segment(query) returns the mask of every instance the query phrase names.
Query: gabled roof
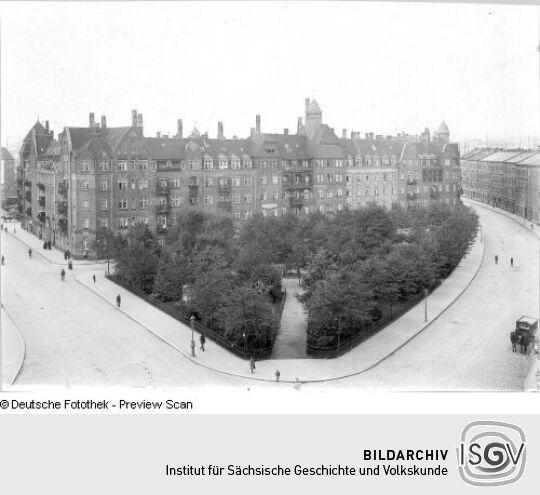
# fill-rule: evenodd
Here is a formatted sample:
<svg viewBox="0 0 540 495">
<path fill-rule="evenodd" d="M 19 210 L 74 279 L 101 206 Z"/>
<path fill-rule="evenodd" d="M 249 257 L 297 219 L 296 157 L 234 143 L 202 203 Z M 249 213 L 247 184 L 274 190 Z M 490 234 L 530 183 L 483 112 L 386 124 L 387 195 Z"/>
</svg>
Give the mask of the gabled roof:
<svg viewBox="0 0 540 495">
<path fill-rule="evenodd" d="M 498 151 L 483 158 L 479 160 L 481 161 L 492 162 L 504 162 L 519 155 L 521 153 L 518 151 Z"/>
<path fill-rule="evenodd" d="M 539 166 L 540 166 L 540 152 L 535 152 L 533 155 L 520 162 L 520 165 Z"/>
</svg>

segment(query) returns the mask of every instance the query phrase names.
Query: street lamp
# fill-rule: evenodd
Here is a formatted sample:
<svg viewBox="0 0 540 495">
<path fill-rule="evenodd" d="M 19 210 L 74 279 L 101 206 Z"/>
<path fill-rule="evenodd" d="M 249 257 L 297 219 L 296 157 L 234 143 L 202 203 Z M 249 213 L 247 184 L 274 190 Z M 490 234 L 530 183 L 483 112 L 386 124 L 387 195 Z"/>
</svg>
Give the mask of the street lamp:
<svg viewBox="0 0 540 495">
<path fill-rule="evenodd" d="M 243 357 L 245 360 L 246 356 L 246 334 L 245 332 L 242 334 L 243 338 L 244 345 L 243 348 Z"/>
<path fill-rule="evenodd" d="M 425 308 L 424 315 L 424 322 L 426 322 L 428 321 L 427 304 L 427 300 L 428 294 L 429 292 L 427 288 L 424 288 L 423 290 L 425 305 L 424 310 Z"/>
<path fill-rule="evenodd" d="M 194 333 L 194 329 L 195 319 L 196 319 L 194 314 L 193 313 L 190 317 L 191 335 L 191 345 L 190 343 L 191 349 L 191 353 L 192 357 L 195 357 L 195 348 Z"/>
</svg>

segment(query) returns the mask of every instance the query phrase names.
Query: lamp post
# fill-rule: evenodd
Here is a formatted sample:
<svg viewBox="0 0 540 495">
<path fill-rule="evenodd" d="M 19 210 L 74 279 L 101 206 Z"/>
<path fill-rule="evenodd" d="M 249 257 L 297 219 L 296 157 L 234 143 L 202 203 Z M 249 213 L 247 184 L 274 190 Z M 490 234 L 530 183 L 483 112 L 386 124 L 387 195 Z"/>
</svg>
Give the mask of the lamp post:
<svg viewBox="0 0 540 495">
<path fill-rule="evenodd" d="M 427 304 L 427 300 L 428 294 L 429 292 L 427 288 L 424 288 L 423 290 L 425 306 L 424 304 L 424 322 L 426 322 L 428 321 Z"/>
<path fill-rule="evenodd" d="M 190 317 L 191 335 L 191 344 L 190 342 L 191 349 L 191 353 L 192 357 L 195 357 L 195 350 L 194 331 L 195 316 L 193 313 Z"/>
<path fill-rule="evenodd" d="M 243 357 L 245 360 L 246 356 L 246 334 L 245 332 L 242 334 L 243 338 Z"/>
</svg>

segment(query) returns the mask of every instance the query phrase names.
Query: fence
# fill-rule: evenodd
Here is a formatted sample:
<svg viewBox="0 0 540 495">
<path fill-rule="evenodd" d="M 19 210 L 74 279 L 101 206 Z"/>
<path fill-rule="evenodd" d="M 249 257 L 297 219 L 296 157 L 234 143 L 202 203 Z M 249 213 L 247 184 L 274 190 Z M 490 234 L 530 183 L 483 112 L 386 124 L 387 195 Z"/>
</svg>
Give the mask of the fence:
<svg viewBox="0 0 540 495">
<path fill-rule="evenodd" d="M 106 278 L 134 294 L 178 321 L 190 327 L 230 352 L 243 359 L 248 359 L 252 356 L 257 360 L 261 360 L 270 358 L 276 336 L 275 332 L 272 338 L 272 342 L 270 346 L 263 348 L 250 348 L 245 345 L 239 346 L 225 338 L 224 336 L 196 321 L 191 321 L 187 318 L 179 311 L 165 304 L 148 294 L 139 289 L 133 287 L 115 275 L 106 274 Z M 280 308 L 282 312 L 285 298 L 285 291 Z"/>
<path fill-rule="evenodd" d="M 382 318 L 373 327 L 354 336 L 344 341 L 341 341 L 339 347 L 331 348 L 322 348 L 307 344 L 306 347 L 307 353 L 310 357 L 319 358 L 333 358 L 341 356 L 380 331 L 407 312 L 424 298 L 422 292 L 411 299 L 397 311 L 393 312 L 392 316 L 387 316 Z"/>
</svg>

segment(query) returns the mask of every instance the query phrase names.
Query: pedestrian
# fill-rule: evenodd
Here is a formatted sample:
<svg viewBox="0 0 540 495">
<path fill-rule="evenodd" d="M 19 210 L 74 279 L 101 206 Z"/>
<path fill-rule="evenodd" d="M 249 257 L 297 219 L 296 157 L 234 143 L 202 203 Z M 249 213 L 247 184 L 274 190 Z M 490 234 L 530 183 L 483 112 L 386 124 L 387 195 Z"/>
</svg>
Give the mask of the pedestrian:
<svg viewBox="0 0 540 495">
<path fill-rule="evenodd" d="M 512 346 L 512 352 L 516 352 L 516 336 L 515 331 L 512 331 L 510 334 L 510 338 Z"/>
<path fill-rule="evenodd" d="M 496 266 L 498 263 L 498 255 L 495 255 L 494 259 L 495 261 Z"/>
<path fill-rule="evenodd" d="M 94 285 L 96 282 L 96 277 L 94 273 L 93 275 L 93 279 Z"/>
<path fill-rule="evenodd" d="M 28 253 L 29 258 L 33 257 L 32 256 L 32 250 L 33 249 L 29 248 Z"/>
<path fill-rule="evenodd" d="M 73 264 L 71 259 L 69 259 L 68 262 L 68 269 L 71 270 L 73 269 Z"/>
<path fill-rule="evenodd" d="M 116 297 L 116 299 L 117 307 L 120 308 L 121 304 L 121 297 L 119 293 Z"/>
<path fill-rule="evenodd" d="M 513 267 L 514 261 L 512 256 L 510 260 L 511 267 Z"/>
<path fill-rule="evenodd" d="M 250 362 L 249 364 L 251 373 L 253 374 L 255 369 L 256 369 L 255 361 L 252 355 L 250 358 Z"/>
<path fill-rule="evenodd" d="M 202 333 L 200 336 L 200 348 L 203 352 L 205 351 L 204 347 L 206 340 L 205 336 Z"/>
<path fill-rule="evenodd" d="M 3 254 L 1 257 L 1 265 L 5 265 L 5 257 Z"/>
<path fill-rule="evenodd" d="M 280 378 L 280 371 L 278 370 L 275 371 L 276 382 L 279 382 Z"/>
<path fill-rule="evenodd" d="M 65 279 L 65 277 L 66 273 L 64 269 L 62 269 L 61 272 L 61 278 L 63 282 Z"/>
</svg>

